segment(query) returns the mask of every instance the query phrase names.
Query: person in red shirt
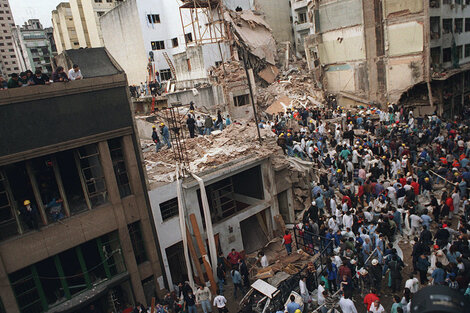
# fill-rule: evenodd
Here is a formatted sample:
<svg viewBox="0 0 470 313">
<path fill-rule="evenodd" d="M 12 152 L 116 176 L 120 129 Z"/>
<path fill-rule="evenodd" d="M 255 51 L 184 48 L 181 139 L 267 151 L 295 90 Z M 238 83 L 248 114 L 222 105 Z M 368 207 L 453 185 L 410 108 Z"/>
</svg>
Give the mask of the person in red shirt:
<svg viewBox="0 0 470 313">
<path fill-rule="evenodd" d="M 292 236 L 287 229 L 285 232 L 285 235 L 283 236 L 282 245 L 283 243 L 285 247 L 288 255 L 290 255 L 292 252 Z"/>
<path fill-rule="evenodd" d="M 364 299 L 364 303 L 367 308 L 367 313 L 368 311 L 369 313 L 371 304 L 377 300 L 379 300 L 379 297 L 377 296 L 375 288 L 371 288 L 370 293 L 365 296 Z"/>
<path fill-rule="evenodd" d="M 238 266 L 238 262 L 241 257 L 239 253 L 234 249 L 233 248 L 229 254 L 228 253 L 227 259 L 231 265 L 233 267 L 231 268 L 236 268 Z"/>
<path fill-rule="evenodd" d="M 451 219 L 453 215 L 454 210 L 454 206 L 452 197 L 448 196 L 445 202 L 446 204 L 449 208 L 449 218 Z"/>
<path fill-rule="evenodd" d="M 419 188 L 420 186 L 418 182 L 415 181 L 417 180 L 413 179 L 411 185 L 413 189 L 415 196 L 418 196 L 419 194 Z"/>
</svg>

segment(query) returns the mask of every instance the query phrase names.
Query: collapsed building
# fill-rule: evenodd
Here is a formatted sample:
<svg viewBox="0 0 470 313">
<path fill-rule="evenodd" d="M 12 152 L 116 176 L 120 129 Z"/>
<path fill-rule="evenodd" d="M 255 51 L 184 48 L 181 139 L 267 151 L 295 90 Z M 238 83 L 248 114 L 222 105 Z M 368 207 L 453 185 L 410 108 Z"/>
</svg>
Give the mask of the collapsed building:
<svg viewBox="0 0 470 313">
<path fill-rule="evenodd" d="M 310 28 L 309 34 L 304 38 L 305 52 L 309 67 L 325 90 L 338 96 L 338 103 L 343 106 L 354 106 L 367 104 L 384 105 L 388 102 L 413 106 L 418 114 L 429 114 L 435 111 L 446 117 L 452 117 L 462 111 L 462 107 L 469 104 L 470 84 L 470 77 L 468 73 L 468 64 L 470 53 L 469 19 L 470 9 L 465 1 L 455 1 L 387 0 L 381 1 L 367 0 L 328 1 L 324 0 L 313 0 L 308 3 L 308 21 Z"/>
</svg>

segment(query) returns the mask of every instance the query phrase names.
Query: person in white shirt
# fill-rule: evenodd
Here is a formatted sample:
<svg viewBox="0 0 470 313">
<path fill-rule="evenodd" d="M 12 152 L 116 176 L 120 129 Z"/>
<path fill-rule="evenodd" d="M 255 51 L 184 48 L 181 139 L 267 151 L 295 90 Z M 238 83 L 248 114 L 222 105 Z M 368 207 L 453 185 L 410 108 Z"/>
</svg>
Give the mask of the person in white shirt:
<svg viewBox="0 0 470 313">
<path fill-rule="evenodd" d="M 328 221 L 328 226 L 335 234 L 338 229 L 337 223 L 336 220 L 336 216 L 332 216 Z"/>
<path fill-rule="evenodd" d="M 411 224 L 410 222 L 411 233 L 410 235 L 412 236 L 419 233 L 419 229 L 422 222 L 422 220 L 419 216 L 415 214 L 412 214 L 411 213 L 410 218 Z"/>
<path fill-rule="evenodd" d="M 264 268 L 265 268 L 269 266 L 269 263 L 267 257 L 264 253 L 265 252 L 259 252 L 258 256 L 260 259 L 260 263 L 263 269 Z"/>
<path fill-rule="evenodd" d="M 220 294 L 214 298 L 213 305 L 217 307 L 219 312 L 220 313 L 224 313 L 229 311 L 225 308 L 227 301 L 225 297 L 222 295 Z"/>
<path fill-rule="evenodd" d="M 385 312 L 385 311 L 384 307 L 380 304 L 379 300 L 375 300 L 371 305 L 369 309 L 370 312 L 373 313 L 381 313 Z"/>
<path fill-rule="evenodd" d="M 411 293 L 415 293 L 418 291 L 419 287 L 419 282 L 417 278 L 412 275 L 414 274 L 410 274 L 410 278 L 405 282 L 405 288 L 407 288 L 409 289 Z"/>
<path fill-rule="evenodd" d="M 309 302 L 309 292 L 307 288 L 306 281 L 306 276 L 303 276 L 299 282 L 299 288 L 300 294 L 305 304 Z"/>
<path fill-rule="evenodd" d="M 351 300 L 349 295 L 345 297 L 341 297 L 341 298 L 339 301 L 339 305 L 343 313 L 357 313 L 357 310 L 352 300 Z"/>
<path fill-rule="evenodd" d="M 69 70 L 68 75 L 69 80 L 73 81 L 75 80 L 79 80 L 83 79 L 83 77 L 81 73 L 81 71 L 78 65 L 76 64 L 74 64 L 72 68 L 72 69 Z"/>
<path fill-rule="evenodd" d="M 320 306 L 325 303 L 325 296 L 324 298 L 323 293 L 325 289 L 325 282 L 323 281 L 321 281 L 319 287 L 318 285 L 317 296 L 317 302 L 318 306 Z"/>
<path fill-rule="evenodd" d="M 333 197 L 330 199 L 330 203 L 331 215 L 335 215 L 337 206 L 336 202 L 334 197 Z"/>
<path fill-rule="evenodd" d="M 354 220 L 352 214 L 351 216 L 351 211 L 349 211 L 344 215 L 343 216 L 343 226 L 344 228 L 348 228 L 352 229 L 353 224 Z"/>
</svg>

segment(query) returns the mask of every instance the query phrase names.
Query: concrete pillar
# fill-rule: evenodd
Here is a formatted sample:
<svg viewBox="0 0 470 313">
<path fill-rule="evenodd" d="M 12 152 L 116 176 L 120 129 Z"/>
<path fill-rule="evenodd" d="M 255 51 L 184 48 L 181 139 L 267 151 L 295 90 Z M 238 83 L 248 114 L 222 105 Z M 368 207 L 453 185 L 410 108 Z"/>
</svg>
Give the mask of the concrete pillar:
<svg viewBox="0 0 470 313">
<path fill-rule="evenodd" d="M 119 191 L 116 180 L 112 162 L 108 145 L 106 141 L 101 141 L 98 145 L 101 161 L 102 168 L 106 183 L 108 194 L 108 200 L 113 206 L 113 210 L 118 227 L 120 241 L 126 268 L 130 275 L 132 288 L 133 288 L 135 299 L 139 302 L 147 305 L 144 292 L 142 285 L 140 276 L 127 226 L 126 218 L 120 197 Z"/>
<path fill-rule="evenodd" d="M 153 234 L 152 225 L 154 221 L 149 215 L 145 198 L 147 193 L 146 186 L 143 184 L 139 174 L 138 166 L 140 166 L 136 158 L 134 146 L 131 135 L 127 135 L 122 138 L 122 143 L 123 153 L 126 163 L 127 171 L 131 186 L 132 193 L 133 193 L 140 211 L 142 235 L 144 240 L 145 246 L 149 260 L 151 264 L 155 280 L 157 293 L 159 297 L 164 297 L 164 290 L 160 290 L 156 279 L 162 275 L 161 261 L 160 263 L 161 256 L 158 252 L 158 238 Z"/>
</svg>

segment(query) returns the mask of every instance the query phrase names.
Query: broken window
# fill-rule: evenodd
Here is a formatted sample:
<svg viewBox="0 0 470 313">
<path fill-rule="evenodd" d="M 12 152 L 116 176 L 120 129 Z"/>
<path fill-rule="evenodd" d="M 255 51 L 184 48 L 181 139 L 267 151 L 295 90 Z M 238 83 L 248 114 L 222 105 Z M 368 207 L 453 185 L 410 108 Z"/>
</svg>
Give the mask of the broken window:
<svg viewBox="0 0 470 313">
<path fill-rule="evenodd" d="M 114 172 L 119 190 L 121 198 L 123 198 L 131 194 L 130 182 L 128 177 L 126 165 L 122 150 L 122 145 L 121 138 L 115 138 L 117 139 L 108 140 L 108 145 L 113 165 Z"/>
<path fill-rule="evenodd" d="M 440 6 L 440 0 L 430 0 L 430 8 L 439 8 Z"/>
<path fill-rule="evenodd" d="M 443 4 L 450 4 L 448 5 L 452 4 L 452 0 L 443 0 Z"/>
<path fill-rule="evenodd" d="M 178 200 L 177 198 L 173 198 L 173 199 L 163 202 L 159 204 L 162 220 L 165 221 L 175 216 L 177 216 L 179 211 L 178 206 Z"/>
<path fill-rule="evenodd" d="M 444 34 L 449 33 L 453 32 L 452 31 L 452 19 L 443 19 L 443 32 Z"/>
<path fill-rule="evenodd" d="M 40 262 L 35 265 L 41 284 L 47 304 L 50 306 L 63 302 L 70 298 L 70 294 L 68 288 L 64 289 L 64 285 L 62 287 L 61 280 L 57 278 L 62 276 L 57 269 L 58 264 L 55 259 L 55 257 L 51 257 Z"/>
<path fill-rule="evenodd" d="M 36 284 L 38 278 L 37 272 L 34 265 L 23 269 L 8 275 L 11 285 L 13 291 L 16 296 L 17 303 L 20 310 L 20 312 L 32 312 L 30 313 L 41 312 L 47 310 L 47 304 L 45 308 L 41 301 L 38 288 Z"/>
<path fill-rule="evenodd" d="M 455 3 L 458 4 L 462 4 L 462 0 L 455 0 Z"/>
<path fill-rule="evenodd" d="M 152 24 L 160 23 L 160 19 L 159 14 L 148 14 L 147 17 L 149 23 Z"/>
<path fill-rule="evenodd" d="M 165 45 L 164 41 L 151 41 L 151 44 L 152 50 L 161 50 L 165 49 Z"/>
<path fill-rule="evenodd" d="M 47 156 L 34 159 L 30 161 L 31 167 L 38 189 L 41 200 L 44 206 L 45 207 L 53 201 L 61 199 L 61 198 L 54 171 L 53 166 L 53 161 L 52 156 Z M 53 212 L 49 209 L 45 209 L 49 221 L 54 221 L 55 217 L 53 216 Z M 63 208 L 60 213 L 64 214 Z"/>
<path fill-rule="evenodd" d="M 190 43 L 193 42 L 192 33 L 188 33 L 186 34 L 185 35 L 185 41 L 186 43 Z"/>
<path fill-rule="evenodd" d="M 298 22 L 299 24 L 303 24 L 307 22 L 307 13 L 305 12 L 299 12 L 298 15 Z"/>
<path fill-rule="evenodd" d="M 56 158 L 62 182 L 64 187 L 64 191 L 66 195 L 69 208 L 71 215 L 76 214 L 83 211 L 88 210 L 87 202 L 86 201 L 84 191 L 84 187 L 81 183 L 80 173 L 77 167 L 77 163 L 75 161 L 74 150 L 69 150 L 56 154 Z"/>
<path fill-rule="evenodd" d="M 464 46 L 460 45 L 456 47 L 457 51 L 458 58 L 460 61 L 463 57 L 463 47 Z"/>
<path fill-rule="evenodd" d="M 465 47 L 465 58 L 470 57 L 470 44 L 466 44 Z"/>
<path fill-rule="evenodd" d="M 172 39 L 172 44 L 173 48 L 175 48 L 179 46 L 178 38 L 176 37 Z"/>
<path fill-rule="evenodd" d="M 441 62 L 441 47 L 434 47 L 436 48 L 431 48 L 431 62 L 434 67 L 438 67 Z"/>
<path fill-rule="evenodd" d="M 104 263 L 105 267 L 109 271 L 109 275 L 114 276 L 123 272 L 126 270 L 124 262 L 122 255 L 118 232 L 113 232 L 113 233 L 106 235 L 102 237 L 99 243 L 103 252 L 105 261 Z"/>
<path fill-rule="evenodd" d="M 454 20 L 455 24 L 455 33 L 462 33 L 463 31 L 463 19 L 461 18 L 457 18 Z"/>
<path fill-rule="evenodd" d="M 250 104 L 250 102 L 249 95 L 247 94 L 244 95 L 236 96 L 232 99 L 234 99 L 234 106 L 242 106 Z"/>
<path fill-rule="evenodd" d="M 465 32 L 469 32 L 470 30 L 470 18 L 465 18 Z"/>
<path fill-rule="evenodd" d="M 141 224 L 140 222 L 136 222 L 128 225 L 128 229 L 135 257 L 137 264 L 140 264 L 148 260 L 147 256 L 144 242 L 141 230 Z"/>
<path fill-rule="evenodd" d="M 451 62 L 451 48 L 446 48 L 444 49 L 443 50 L 443 60 L 444 64 L 446 62 Z"/>
<path fill-rule="evenodd" d="M 171 79 L 172 78 L 172 74 L 170 69 L 163 69 L 158 73 L 160 73 L 160 77 L 162 81 L 166 81 Z"/>
<path fill-rule="evenodd" d="M 96 144 L 91 144 L 77 149 L 78 163 L 82 174 L 83 184 L 84 184 L 91 207 L 94 208 L 107 202 L 107 191 L 104 176 L 101 165 L 99 152 Z"/>
</svg>

